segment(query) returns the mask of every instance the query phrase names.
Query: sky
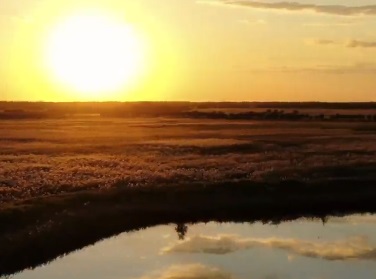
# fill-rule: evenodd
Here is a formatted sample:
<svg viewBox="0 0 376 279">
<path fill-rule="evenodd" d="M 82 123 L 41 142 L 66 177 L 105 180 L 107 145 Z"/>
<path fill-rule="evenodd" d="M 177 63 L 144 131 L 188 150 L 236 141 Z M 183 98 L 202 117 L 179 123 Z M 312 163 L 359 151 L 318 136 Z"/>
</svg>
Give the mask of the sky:
<svg viewBox="0 0 376 279">
<path fill-rule="evenodd" d="M 275 0 L 128 0 L 63 0 L 0 0 L 0 100 L 55 101 L 115 100 L 120 101 L 150 100 L 163 101 L 338 101 L 376 101 L 376 0 L 293 0 L 286 2 Z M 148 51 L 144 72 L 133 88 L 118 88 L 116 94 L 101 93 L 94 96 L 71 91 L 56 83 L 44 65 L 45 44 L 48 34 L 54 33 L 57 23 L 79 10 L 84 11 L 94 8 L 102 10 L 109 14 L 120 17 L 145 39 Z"/>
</svg>

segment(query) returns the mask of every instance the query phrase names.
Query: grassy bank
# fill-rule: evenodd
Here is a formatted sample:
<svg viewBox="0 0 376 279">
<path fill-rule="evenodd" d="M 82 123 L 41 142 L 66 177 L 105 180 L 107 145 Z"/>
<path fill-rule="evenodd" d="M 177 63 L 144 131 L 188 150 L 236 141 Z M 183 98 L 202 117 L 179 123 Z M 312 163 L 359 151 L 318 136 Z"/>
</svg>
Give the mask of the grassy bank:
<svg viewBox="0 0 376 279">
<path fill-rule="evenodd" d="M 375 181 L 342 181 L 334 180 L 326 183 L 314 184 L 304 184 L 294 181 L 273 184 L 242 182 L 223 184 L 192 184 L 175 187 L 165 185 L 149 188 L 121 188 L 108 191 L 89 191 L 76 194 L 67 194 L 46 198 L 40 198 L 3 204 L 0 213 L 0 221 L 2 225 L 0 231 L 0 274 L 9 274 L 45 263 L 65 254 L 84 247 L 102 239 L 126 231 L 136 230 L 159 224 L 216 221 L 228 221 L 251 222 L 260 220 L 264 222 L 279 222 L 302 217 L 324 217 L 328 215 L 337 215 L 367 212 L 376 212 L 375 197 L 376 199 Z"/>
</svg>

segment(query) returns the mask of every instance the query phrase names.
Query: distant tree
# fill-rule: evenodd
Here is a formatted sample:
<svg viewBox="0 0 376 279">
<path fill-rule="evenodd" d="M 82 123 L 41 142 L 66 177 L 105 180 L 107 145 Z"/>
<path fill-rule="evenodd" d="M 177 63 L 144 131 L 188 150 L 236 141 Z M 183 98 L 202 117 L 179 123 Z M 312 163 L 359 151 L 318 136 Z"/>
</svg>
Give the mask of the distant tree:
<svg viewBox="0 0 376 279">
<path fill-rule="evenodd" d="M 187 225 L 183 223 L 178 223 L 175 229 L 176 233 L 177 232 L 179 240 L 184 240 L 188 230 L 188 226 Z"/>
</svg>

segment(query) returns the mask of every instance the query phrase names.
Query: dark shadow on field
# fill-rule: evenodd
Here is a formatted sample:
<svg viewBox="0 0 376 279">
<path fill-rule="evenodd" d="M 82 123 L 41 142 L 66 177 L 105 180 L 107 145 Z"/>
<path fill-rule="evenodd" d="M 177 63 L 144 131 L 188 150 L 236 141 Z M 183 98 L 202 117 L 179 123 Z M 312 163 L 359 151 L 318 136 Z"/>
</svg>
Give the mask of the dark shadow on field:
<svg viewBox="0 0 376 279">
<path fill-rule="evenodd" d="M 355 213 L 376 212 L 376 197 L 375 180 L 365 178 L 361 180 L 338 180 L 334 179 L 319 183 L 306 183 L 295 181 L 286 181 L 275 183 L 261 183 L 246 181 L 212 184 L 199 183 L 175 186 L 169 185 L 162 185 L 158 187 L 122 187 L 108 191 L 93 191 L 20 201 L 9 204 L 2 204 L 0 212 L 0 275 L 18 272 L 26 268 L 33 268 L 103 239 L 125 232 L 162 224 L 174 223 L 179 237 L 183 238 L 189 223 L 214 221 L 223 222 L 250 222 L 261 221 L 265 223 L 277 223 L 303 217 L 318 217 L 323 219 L 330 214 L 338 216 Z"/>
<path fill-rule="evenodd" d="M 183 145 L 153 144 L 148 145 L 142 144 L 133 146 L 136 148 L 158 152 L 165 154 L 176 155 L 211 155 L 234 154 L 245 154 L 262 152 L 268 150 L 267 146 L 255 142 L 253 143 L 230 144 L 224 145 L 203 146 L 193 145 Z"/>
</svg>

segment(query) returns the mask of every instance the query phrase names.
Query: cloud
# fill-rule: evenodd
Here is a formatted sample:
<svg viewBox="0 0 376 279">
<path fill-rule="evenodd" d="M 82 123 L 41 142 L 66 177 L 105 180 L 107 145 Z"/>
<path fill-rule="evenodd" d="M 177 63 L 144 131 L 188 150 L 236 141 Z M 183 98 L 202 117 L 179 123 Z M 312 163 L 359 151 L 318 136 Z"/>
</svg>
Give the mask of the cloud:
<svg viewBox="0 0 376 279">
<path fill-rule="evenodd" d="M 274 73 L 297 74 L 311 73 L 332 74 L 336 75 L 345 74 L 376 74 L 376 63 L 354 63 L 356 64 L 340 65 L 334 65 L 324 64 L 320 65 L 320 64 L 309 66 L 286 66 L 263 68 L 250 68 L 242 70 L 248 72 L 256 74 L 263 73 Z"/>
<path fill-rule="evenodd" d="M 162 250 L 163 253 L 192 253 L 219 254 L 217 255 L 232 253 L 241 250 L 250 249 L 260 247 L 270 248 L 284 250 L 295 255 L 304 256 L 314 258 L 319 258 L 332 261 L 337 260 L 362 259 L 367 260 L 376 260 L 376 248 L 371 246 L 365 237 L 354 237 L 342 241 L 328 242 L 311 241 L 292 239 L 268 238 L 263 239 L 257 238 L 243 238 L 233 235 L 220 235 L 216 237 L 206 236 L 196 236 L 181 242 L 178 242 Z"/>
<path fill-rule="evenodd" d="M 236 6 L 249 8 L 256 9 L 263 9 L 281 11 L 288 11 L 295 12 L 308 11 L 325 14 L 344 16 L 369 15 L 372 16 L 376 15 L 376 5 L 353 6 L 339 5 L 330 5 L 310 4 L 306 4 L 295 2 L 272 2 L 274 3 L 266 2 L 255 1 L 239 0 L 219 0 L 211 1 L 206 0 L 202 1 L 198 1 L 201 3 L 212 4 L 222 4 L 232 6 Z"/>
<path fill-rule="evenodd" d="M 354 40 L 350 40 L 346 45 L 347 47 L 352 48 L 376 48 L 376 41 L 366 41 Z"/>
<path fill-rule="evenodd" d="M 182 242 L 175 243 L 175 244 L 162 250 L 163 253 L 193 253 L 216 254 L 226 254 L 238 251 L 244 249 L 249 248 L 248 244 L 248 240 L 243 240 L 235 236 L 229 235 L 223 235 L 218 237 L 200 236 L 196 236 L 188 239 Z"/>
<path fill-rule="evenodd" d="M 307 45 L 308 44 L 315 45 L 338 45 L 338 42 L 334 41 L 335 40 L 321 39 L 315 39 L 311 40 L 306 40 Z"/>
<path fill-rule="evenodd" d="M 190 264 L 188 265 L 174 265 L 163 271 L 153 273 L 140 278 L 141 279 L 234 279 L 234 277 L 230 274 L 217 268 L 213 267 L 206 266 L 201 264 Z"/>
<path fill-rule="evenodd" d="M 370 63 L 356 63 L 358 64 L 346 65 L 318 65 L 314 67 L 308 68 L 310 67 L 298 69 L 298 71 L 303 72 L 316 72 L 330 74 L 375 74 L 376 72 L 376 64 Z"/>
<path fill-rule="evenodd" d="M 305 41 L 307 42 L 305 43 L 312 45 L 316 45 L 329 46 L 334 45 L 343 46 L 349 48 L 366 48 L 370 49 L 372 48 L 376 48 L 376 41 L 365 41 L 352 39 L 345 42 L 340 42 L 328 39 L 310 39 Z"/>
<path fill-rule="evenodd" d="M 376 216 L 371 214 L 367 214 L 363 215 L 357 215 L 345 217 L 332 217 L 327 221 L 330 223 L 341 223 L 339 224 L 345 223 L 354 225 L 365 224 L 376 224 Z"/>
</svg>

